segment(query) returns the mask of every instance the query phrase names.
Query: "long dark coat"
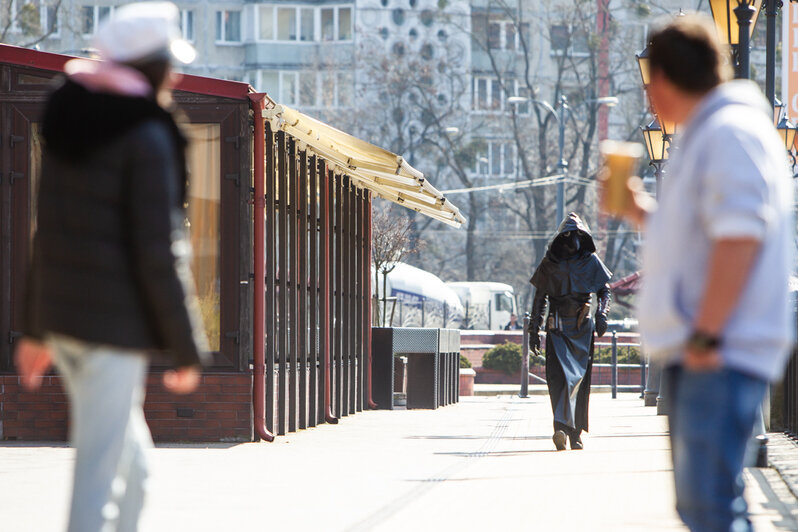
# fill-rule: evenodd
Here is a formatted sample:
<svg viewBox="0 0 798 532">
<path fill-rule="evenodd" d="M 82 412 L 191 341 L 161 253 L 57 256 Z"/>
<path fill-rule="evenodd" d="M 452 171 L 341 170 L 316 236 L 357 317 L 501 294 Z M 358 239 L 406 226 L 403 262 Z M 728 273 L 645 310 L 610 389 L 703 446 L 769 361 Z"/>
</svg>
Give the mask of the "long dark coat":
<svg viewBox="0 0 798 532">
<path fill-rule="evenodd" d="M 571 212 L 562 223 L 530 281 L 536 288 L 530 327 L 531 333 L 536 335 L 543 324 L 548 303 L 548 315 L 545 321 L 546 339 L 546 373 L 554 419 L 554 429 L 577 434 L 588 429 L 588 406 L 594 346 L 595 321 L 590 315 L 591 294 L 597 293 L 598 303 L 596 318 L 606 320 L 610 299 L 608 283 L 611 273 L 596 254 L 596 250 L 590 230 L 577 214 Z M 577 237 L 579 241 L 578 251 L 566 250 L 563 242 Z"/>
</svg>

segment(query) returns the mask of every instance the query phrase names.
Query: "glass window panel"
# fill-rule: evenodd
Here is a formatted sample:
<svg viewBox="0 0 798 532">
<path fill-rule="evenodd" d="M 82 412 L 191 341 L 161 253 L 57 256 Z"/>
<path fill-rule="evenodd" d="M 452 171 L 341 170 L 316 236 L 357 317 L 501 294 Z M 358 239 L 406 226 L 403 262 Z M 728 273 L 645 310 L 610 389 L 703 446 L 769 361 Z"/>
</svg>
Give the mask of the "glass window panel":
<svg viewBox="0 0 798 532">
<path fill-rule="evenodd" d="M 507 142 L 504 146 L 504 165 L 503 169 L 505 174 L 510 175 L 515 174 L 515 146 Z"/>
<path fill-rule="evenodd" d="M 240 17 L 241 13 L 238 11 L 226 11 L 225 36 L 225 40 L 229 42 L 239 42 L 241 39 L 241 32 Z"/>
<path fill-rule="evenodd" d="M 111 12 L 111 8 L 109 7 L 101 6 L 99 7 L 98 8 L 98 16 L 97 21 L 98 23 L 102 23 L 105 19 L 107 19 Z"/>
<path fill-rule="evenodd" d="M 569 38 L 569 31 L 567 25 L 553 25 L 550 29 L 550 35 L 551 49 L 557 51 L 562 51 L 567 50 Z"/>
<path fill-rule="evenodd" d="M 296 23 L 297 9 L 292 7 L 293 8 L 277 8 L 277 36 L 278 40 L 296 40 Z"/>
<path fill-rule="evenodd" d="M 188 124 L 186 129 L 189 140 L 187 159 L 188 181 L 188 201 L 187 218 L 185 223 L 193 250 L 192 271 L 197 288 L 200 309 L 206 334 L 212 350 L 216 351 L 220 349 L 220 170 L 220 155 L 221 149 L 220 124 Z"/>
<path fill-rule="evenodd" d="M 290 105 L 295 105 L 296 99 L 297 85 L 296 72 L 283 72 L 281 75 L 281 88 L 280 95 L 283 103 Z"/>
<path fill-rule="evenodd" d="M 94 6 L 83 6 L 81 9 L 81 32 L 86 35 L 94 34 Z"/>
<path fill-rule="evenodd" d="M 302 8 L 300 12 L 301 16 L 301 30 L 300 41 L 311 42 L 315 40 L 315 10 L 311 8 Z"/>
<path fill-rule="evenodd" d="M 338 98 L 337 103 L 339 107 L 351 107 L 353 100 L 354 86 L 352 72 L 342 72 L 338 74 L 337 92 Z"/>
<path fill-rule="evenodd" d="M 216 30 L 215 37 L 216 41 L 221 41 L 223 36 L 223 31 L 222 17 L 223 15 L 221 11 L 216 11 Z"/>
<path fill-rule="evenodd" d="M 515 50 L 516 46 L 516 29 L 514 23 L 507 23 L 505 27 L 505 48 L 508 50 Z"/>
<path fill-rule="evenodd" d="M 260 70 L 259 90 L 266 92 L 276 99 L 279 99 L 279 72 L 276 71 Z"/>
<path fill-rule="evenodd" d="M 327 71 L 321 73 L 321 105 L 325 107 L 335 107 L 335 82 L 336 78 L 334 73 Z"/>
<path fill-rule="evenodd" d="M 501 108 L 502 94 L 501 88 L 498 80 L 491 80 L 491 100 L 490 109 L 497 110 Z"/>
<path fill-rule="evenodd" d="M 334 30 L 334 8 L 321 8 L 321 37 L 323 41 L 332 41 L 335 39 Z"/>
<path fill-rule="evenodd" d="M 497 23 L 490 23 L 488 27 L 488 47 L 491 49 L 496 49 L 500 48 L 501 44 L 500 42 L 501 38 L 501 25 Z"/>
<path fill-rule="evenodd" d="M 271 6 L 260 6 L 258 11 L 259 15 L 259 39 L 264 40 L 274 40 L 274 8 Z"/>
<path fill-rule="evenodd" d="M 29 198 L 29 216 L 30 242 L 32 242 L 37 226 L 37 220 L 36 216 L 37 210 L 38 190 L 40 179 L 41 170 L 42 148 L 41 128 L 39 123 L 32 123 L 30 133 L 31 144 L 30 149 L 30 175 L 28 196 Z M 29 245 L 29 251 L 32 253 L 34 247 Z"/>
<path fill-rule="evenodd" d="M 522 23 L 519 25 L 520 29 L 520 37 L 525 44 L 527 48 L 530 46 L 530 23 Z M 518 48 L 522 50 L 522 45 L 519 40 Z"/>
<path fill-rule="evenodd" d="M 585 54 L 589 53 L 589 46 L 588 35 L 585 31 L 581 30 L 576 30 L 573 34 L 571 45 L 572 49 L 574 53 Z"/>
<path fill-rule="evenodd" d="M 49 34 L 54 34 L 58 33 L 59 29 L 58 18 L 58 10 L 56 6 L 48 5 L 46 8 L 46 29 Z"/>
<path fill-rule="evenodd" d="M 339 8 L 339 23 L 338 40 L 343 40 L 347 41 L 352 39 L 352 9 L 348 7 Z"/>
<path fill-rule="evenodd" d="M 490 143 L 490 149 L 491 175 L 501 175 L 501 144 L 497 143 Z"/>
<path fill-rule="evenodd" d="M 488 107 L 487 102 L 488 98 L 487 93 L 488 89 L 487 80 L 485 79 L 477 79 L 477 96 L 476 107 L 479 109 L 485 109 Z"/>
<path fill-rule="evenodd" d="M 298 105 L 312 107 L 316 106 L 316 72 L 302 72 L 299 74 L 300 90 L 300 101 Z"/>
<path fill-rule="evenodd" d="M 194 30 L 193 11 L 189 10 L 184 10 L 181 12 L 180 25 L 183 38 L 189 41 L 194 41 Z"/>
</svg>

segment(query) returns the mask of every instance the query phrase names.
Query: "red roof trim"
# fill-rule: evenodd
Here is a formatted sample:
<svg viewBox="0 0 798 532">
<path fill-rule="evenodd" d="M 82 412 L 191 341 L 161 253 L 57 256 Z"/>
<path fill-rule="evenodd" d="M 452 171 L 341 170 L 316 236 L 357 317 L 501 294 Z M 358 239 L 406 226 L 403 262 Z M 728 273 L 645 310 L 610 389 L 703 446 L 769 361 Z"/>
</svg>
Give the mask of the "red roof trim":
<svg viewBox="0 0 798 532">
<path fill-rule="evenodd" d="M 249 94 L 255 91 L 246 83 L 184 74 L 176 89 L 181 91 L 240 100 L 248 100 Z M 0 43 L 0 63 L 5 63 L 53 71 L 62 71 L 65 63 L 75 57 L 71 56 L 45 52 L 8 45 Z"/>
</svg>

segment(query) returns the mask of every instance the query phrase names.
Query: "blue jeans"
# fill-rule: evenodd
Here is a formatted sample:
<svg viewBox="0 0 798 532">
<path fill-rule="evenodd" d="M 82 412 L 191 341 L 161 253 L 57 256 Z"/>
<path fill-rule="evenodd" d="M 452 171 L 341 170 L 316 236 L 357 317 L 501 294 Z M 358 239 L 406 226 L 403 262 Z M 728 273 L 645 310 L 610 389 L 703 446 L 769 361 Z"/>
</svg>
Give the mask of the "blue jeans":
<svg viewBox="0 0 798 532">
<path fill-rule="evenodd" d="M 743 496 L 744 485 L 742 477 L 746 447 L 750 438 L 767 385 L 766 381 L 727 368 L 711 372 L 693 372 L 674 365 L 666 370 L 666 384 L 670 405 L 669 420 L 678 514 L 692 532 L 749 532 L 753 530 L 747 515 L 747 506 Z"/>
</svg>

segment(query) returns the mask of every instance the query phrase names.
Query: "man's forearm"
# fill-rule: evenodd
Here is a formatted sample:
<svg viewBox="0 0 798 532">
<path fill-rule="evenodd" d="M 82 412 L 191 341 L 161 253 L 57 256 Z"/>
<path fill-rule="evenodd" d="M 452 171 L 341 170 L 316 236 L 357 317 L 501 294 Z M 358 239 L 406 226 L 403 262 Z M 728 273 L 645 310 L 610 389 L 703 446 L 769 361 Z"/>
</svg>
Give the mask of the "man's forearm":
<svg viewBox="0 0 798 532">
<path fill-rule="evenodd" d="M 712 335 L 721 335 L 729 317 L 737 306 L 741 295 L 748 281 L 752 267 L 761 247 L 761 242 L 752 238 L 741 238 L 739 239 L 723 239 L 715 242 L 711 251 L 706 280 L 706 286 L 699 312 L 693 325 L 695 330 Z"/>
</svg>

